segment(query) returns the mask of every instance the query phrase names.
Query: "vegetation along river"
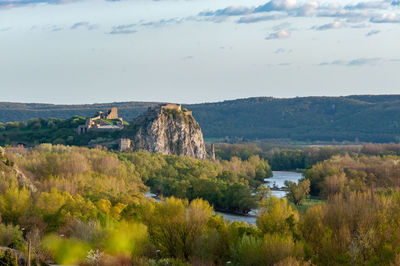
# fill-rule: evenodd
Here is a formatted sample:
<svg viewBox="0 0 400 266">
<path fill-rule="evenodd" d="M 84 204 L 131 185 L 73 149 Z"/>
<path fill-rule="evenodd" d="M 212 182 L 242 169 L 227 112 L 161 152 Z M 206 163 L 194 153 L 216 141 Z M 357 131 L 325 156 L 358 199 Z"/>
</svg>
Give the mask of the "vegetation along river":
<svg viewBox="0 0 400 266">
<path fill-rule="evenodd" d="M 298 183 L 299 180 L 303 177 L 302 173 L 295 172 L 281 171 L 273 171 L 273 176 L 269 178 L 265 179 L 264 185 L 271 188 L 272 195 L 281 198 L 285 196 L 287 193 L 283 190 L 285 181 L 290 181 Z M 226 213 L 216 212 L 224 216 L 227 220 L 234 221 L 249 222 L 247 223 L 255 224 L 256 220 L 255 214 L 256 212 L 255 210 L 250 212 L 250 216 L 246 216 Z"/>
</svg>

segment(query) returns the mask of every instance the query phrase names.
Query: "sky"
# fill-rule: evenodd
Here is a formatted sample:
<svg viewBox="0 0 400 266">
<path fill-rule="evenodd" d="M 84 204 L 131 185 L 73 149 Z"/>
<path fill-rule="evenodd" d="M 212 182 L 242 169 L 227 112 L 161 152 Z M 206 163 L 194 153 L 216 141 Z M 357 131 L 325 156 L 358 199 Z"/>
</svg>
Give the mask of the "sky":
<svg viewBox="0 0 400 266">
<path fill-rule="evenodd" d="M 309 0 L 128 0 L 113 1 L 97 0 L 0 0 L 0 101 L 54 103 L 91 103 L 125 101 L 154 101 L 188 103 L 212 102 L 240 98 L 262 96 L 284 97 L 311 96 L 335 96 L 359 94 L 400 94 L 400 0 L 369 1 L 357 0 Z"/>
</svg>

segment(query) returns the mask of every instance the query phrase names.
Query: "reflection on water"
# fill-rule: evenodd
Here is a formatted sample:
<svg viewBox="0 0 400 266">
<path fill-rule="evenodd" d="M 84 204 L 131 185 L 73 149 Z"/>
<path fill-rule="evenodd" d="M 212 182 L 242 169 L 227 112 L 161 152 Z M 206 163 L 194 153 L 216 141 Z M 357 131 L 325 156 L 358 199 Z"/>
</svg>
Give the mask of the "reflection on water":
<svg viewBox="0 0 400 266">
<path fill-rule="evenodd" d="M 214 213 L 219 214 L 225 218 L 225 220 L 232 221 L 246 222 L 250 224 L 256 224 L 256 217 L 252 216 L 244 216 L 232 214 L 226 213 L 224 213 L 216 211 L 216 212 Z"/>
<path fill-rule="evenodd" d="M 303 176 L 301 173 L 294 172 L 278 171 L 273 171 L 273 176 L 264 180 L 265 182 L 265 186 L 272 188 L 276 187 L 278 188 L 282 188 L 285 186 L 284 183 L 286 181 L 298 182 Z"/>
</svg>

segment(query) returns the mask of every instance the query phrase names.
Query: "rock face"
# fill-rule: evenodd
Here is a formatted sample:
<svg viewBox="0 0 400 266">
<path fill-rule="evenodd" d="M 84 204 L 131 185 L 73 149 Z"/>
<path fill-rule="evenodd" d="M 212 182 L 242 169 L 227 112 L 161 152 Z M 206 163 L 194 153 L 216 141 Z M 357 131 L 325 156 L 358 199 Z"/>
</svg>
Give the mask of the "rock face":
<svg viewBox="0 0 400 266">
<path fill-rule="evenodd" d="M 148 111 L 133 120 L 127 132 L 127 138 L 131 139 L 132 143 L 132 149 L 136 151 L 141 150 L 157 153 L 181 155 L 188 156 L 199 159 L 204 159 L 207 157 L 202 132 L 199 125 L 193 117 L 190 110 L 182 110 L 180 105 L 170 104 L 158 106 L 154 108 L 149 108 Z"/>
</svg>

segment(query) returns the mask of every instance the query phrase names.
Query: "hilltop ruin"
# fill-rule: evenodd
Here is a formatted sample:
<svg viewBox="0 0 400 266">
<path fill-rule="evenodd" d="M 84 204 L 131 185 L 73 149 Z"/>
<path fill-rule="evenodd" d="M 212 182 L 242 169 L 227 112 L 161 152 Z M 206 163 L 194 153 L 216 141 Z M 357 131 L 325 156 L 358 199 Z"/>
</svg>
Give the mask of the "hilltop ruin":
<svg viewBox="0 0 400 266">
<path fill-rule="evenodd" d="M 105 131 L 122 130 L 124 127 L 124 123 L 123 119 L 118 116 L 118 110 L 115 106 L 104 113 L 101 111 L 97 112 L 94 117 L 88 118 L 86 119 L 86 123 L 77 127 L 76 132 L 79 134 L 84 134 L 91 130 L 96 131 Z"/>
</svg>

